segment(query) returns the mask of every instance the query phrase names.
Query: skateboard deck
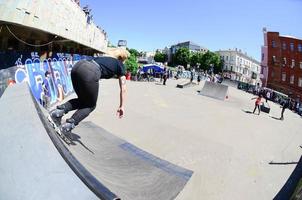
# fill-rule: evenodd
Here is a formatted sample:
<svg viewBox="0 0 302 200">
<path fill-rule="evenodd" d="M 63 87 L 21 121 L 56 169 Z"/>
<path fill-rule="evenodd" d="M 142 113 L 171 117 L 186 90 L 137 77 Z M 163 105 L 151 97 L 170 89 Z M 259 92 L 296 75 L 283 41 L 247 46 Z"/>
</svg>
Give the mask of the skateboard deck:
<svg viewBox="0 0 302 200">
<path fill-rule="evenodd" d="M 63 133 L 61 131 L 58 126 L 54 123 L 50 115 L 47 117 L 47 118 L 49 122 L 55 131 L 58 136 L 68 145 L 72 144 L 72 142 L 71 138 L 70 138 Z"/>
</svg>

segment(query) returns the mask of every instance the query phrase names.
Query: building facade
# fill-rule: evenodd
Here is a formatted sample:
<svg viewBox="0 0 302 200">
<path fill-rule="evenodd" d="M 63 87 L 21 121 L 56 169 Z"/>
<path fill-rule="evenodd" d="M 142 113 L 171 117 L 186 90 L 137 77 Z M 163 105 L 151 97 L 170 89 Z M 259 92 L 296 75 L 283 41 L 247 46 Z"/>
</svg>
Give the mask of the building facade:
<svg viewBox="0 0 302 200">
<path fill-rule="evenodd" d="M 185 41 L 187 42 L 183 42 L 170 46 L 172 47 L 167 47 L 162 51 L 165 52 L 167 54 L 168 58 L 168 62 L 171 62 L 172 60 L 173 55 L 177 52 L 178 49 L 182 48 L 186 48 L 190 50 L 192 52 L 202 52 L 204 53 L 208 51 L 208 49 L 201 46 L 190 41 Z"/>
<path fill-rule="evenodd" d="M 262 84 L 261 83 L 260 76 L 261 69 L 260 62 L 259 62 L 251 57 L 249 57 L 246 53 L 242 53 L 241 50 L 236 49 L 234 50 L 228 49 L 230 50 L 220 50 L 215 53 L 219 54 L 224 63 L 223 69 L 224 75 L 224 76 L 233 80 L 239 81 L 255 85 L 258 83 Z"/>
<path fill-rule="evenodd" d="M 262 60 L 261 64 L 263 68 L 262 74 L 263 80 L 266 86 L 273 89 L 291 96 L 293 98 L 302 98 L 302 40 L 291 36 L 284 36 L 279 34 L 279 32 L 267 32 L 265 28 L 263 31 L 264 35 L 264 45 L 262 48 Z"/>
</svg>

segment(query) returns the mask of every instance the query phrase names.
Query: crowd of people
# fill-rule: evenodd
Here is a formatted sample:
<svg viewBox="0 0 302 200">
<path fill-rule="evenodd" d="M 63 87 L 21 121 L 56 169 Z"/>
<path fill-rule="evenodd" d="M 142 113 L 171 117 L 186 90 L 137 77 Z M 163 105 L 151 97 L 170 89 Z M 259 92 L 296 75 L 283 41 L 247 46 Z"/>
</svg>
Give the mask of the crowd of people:
<svg viewBox="0 0 302 200">
<path fill-rule="evenodd" d="M 180 66 L 173 70 L 169 68 L 164 66 L 162 70 L 156 70 L 152 68 L 145 70 L 144 71 L 142 66 L 139 66 L 135 74 L 131 76 L 131 80 L 138 81 L 146 81 L 151 82 L 155 81 L 155 78 L 160 78 L 160 82 L 163 82 L 163 86 L 164 84 L 165 86 L 167 79 L 175 79 L 177 80 L 182 78 L 186 79 L 190 79 L 192 83 L 195 79 L 197 82 L 197 84 L 199 84 L 201 80 L 209 81 L 217 83 L 222 83 L 224 77 L 220 74 L 215 74 L 211 72 L 200 70 L 202 71 L 195 71 L 195 69 L 187 70 Z"/>
</svg>

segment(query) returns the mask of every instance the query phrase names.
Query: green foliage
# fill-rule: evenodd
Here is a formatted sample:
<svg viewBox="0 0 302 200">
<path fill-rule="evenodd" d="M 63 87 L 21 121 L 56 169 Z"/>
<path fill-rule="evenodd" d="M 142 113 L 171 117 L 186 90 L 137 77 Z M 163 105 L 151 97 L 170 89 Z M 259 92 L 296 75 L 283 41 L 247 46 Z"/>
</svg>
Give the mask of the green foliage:
<svg viewBox="0 0 302 200">
<path fill-rule="evenodd" d="M 154 59 L 156 62 L 162 62 L 163 63 L 167 61 L 167 54 L 163 53 L 157 51 L 155 54 Z"/>
<path fill-rule="evenodd" d="M 179 49 L 178 49 L 173 57 L 174 61 L 175 64 L 185 66 L 183 67 L 187 67 L 187 64 L 190 64 L 190 60 L 191 54 L 188 48 L 181 48 Z"/>
<path fill-rule="evenodd" d="M 191 53 L 190 65 L 194 67 L 198 65 L 198 64 L 200 65 L 202 60 L 203 54 L 204 53 L 198 52 L 193 52 L 195 53 Z"/>
<path fill-rule="evenodd" d="M 131 54 L 129 58 L 125 61 L 124 65 L 125 65 L 127 71 L 129 71 L 133 74 L 136 74 L 137 68 L 138 70 L 138 65 L 135 54 Z"/>
<path fill-rule="evenodd" d="M 211 68 L 212 65 L 214 69 L 214 73 L 218 73 L 222 71 L 223 62 L 221 60 L 219 55 L 213 52 L 207 51 L 202 57 L 200 64 L 201 64 L 201 68 L 205 70 L 210 70 Z"/>
<path fill-rule="evenodd" d="M 136 57 L 140 56 L 140 52 L 139 52 L 135 49 L 128 49 L 128 50 L 130 54 L 135 56 Z"/>
</svg>

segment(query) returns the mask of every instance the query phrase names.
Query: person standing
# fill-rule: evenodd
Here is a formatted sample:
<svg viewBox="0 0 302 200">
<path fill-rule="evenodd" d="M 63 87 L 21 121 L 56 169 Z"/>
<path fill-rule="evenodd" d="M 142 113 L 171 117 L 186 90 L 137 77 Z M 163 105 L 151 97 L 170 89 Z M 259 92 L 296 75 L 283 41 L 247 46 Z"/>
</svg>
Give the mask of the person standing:
<svg viewBox="0 0 302 200">
<path fill-rule="evenodd" d="M 198 72 L 197 79 L 198 85 L 199 85 L 201 80 L 201 76 L 200 72 Z"/>
<path fill-rule="evenodd" d="M 163 85 L 166 85 L 166 82 L 168 78 L 168 71 L 166 67 L 163 72 Z"/>
<path fill-rule="evenodd" d="M 128 51 L 124 49 L 120 48 L 115 48 L 108 51 L 108 56 L 98 57 L 91 60 L 82 60 L 76 63 L 72 69 L 71 73 L 71 77 L 74 90 L 77 95 L 77 98 L 69 100 L 69 101 L 61 105 L 57 106 L 57 108 L 51 111 L 49 115 L 49 120 L 56 125 L 59 129 L 61 133 L 65 134 L 69 133 L 84 119 L 93 111 L 95 110 L 98 98 L 99 86 L 99 79 L 109 79 L 117 76 L 120 88 L 120 94 L 119 98 L 120 102 L 117 112 L 120 119 L 124 116 L 124 103 L 126 91 L 126 82 L 125 73 L 126 75 L 125 67 L 123 63 L 130 55 Z M 65 123 L 61 124 L 62 116 L 73 110 L 76 110 L 74 114 L 69 118 L 67 119 Z"/>
<path fill-rule="evenodd" d="M 194 73 L 193 68 L 190 73 L 190 81 L 192 84 L 194 77 Z"/>
<path fill-rule="evenodd" d="M 262 95 L 258 95 L 260 96 L 251 99 L 251 100 L 256 99 L 255 103 L 255 107 L 253 111 L 253 115 L 255 112 L 257 108 L 258 110 L 258 114 L 259 116 L 261 111 L 260 107 L 262 99 Z"/>
<path fill-rule="evenodd" d="M 290 100 L 286 99 L 281 106 L 282 110 L 281 111 L 281 115 L 280 120 L 284 120 L 284 113 L 286 108 L 289 108 L 290 102 Z"/>
<path fill-rule="evenodd" d="M 50 87 L 49 86 L 50 75 L 49 71 L 46 71 L 45 73 L 45 77 L 42 84 L 42 106 L 47 109 L 49 108 L 51 99 Z"/>
</svg>

